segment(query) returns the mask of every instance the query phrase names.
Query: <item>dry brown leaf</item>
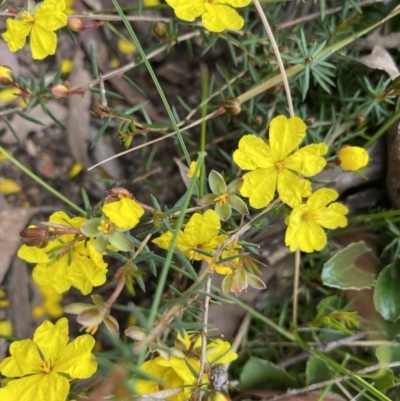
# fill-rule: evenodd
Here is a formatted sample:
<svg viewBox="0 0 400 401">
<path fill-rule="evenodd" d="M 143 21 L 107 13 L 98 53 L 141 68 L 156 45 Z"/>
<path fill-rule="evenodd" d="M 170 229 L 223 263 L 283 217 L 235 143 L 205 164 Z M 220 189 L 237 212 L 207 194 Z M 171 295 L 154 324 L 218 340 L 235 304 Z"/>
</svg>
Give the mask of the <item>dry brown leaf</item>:
<svg viewBox="0 0 400 401">
<path fill-rule="evenodd" d="M 375 45 L 370 55 L 361 58 L 355 59 L 357 61 L 365 65 L 370 68 L 374 69 L 383 70 L 389 75 L 392 80 L 399 76 L 400 74 L 399 70 L 395 62 L 389 52 L 383 47 L 379 45 Z"/>
<path fill-rule="evenodd" d="M 75 161 L 81 164 L 84 168 L 88 168 L 89 162 L 87 148 L 87 139 L 90 120 L 91 92 L 87 91 L 83 96 L 76 95 L 68 97 L 68 115 L 66 123 L 66 128 L 68 143 L 72 155 Z M 84 86 L 91 79 L 91 75 L 84 67 L 83 61 L 84 57 L 82 50 L 77 49 L 73 60 L 74 68 L 69 78 L 70 83 L 72 87 Z"/>
<path fill-rule="evenodd" d="M 394 32 L 387 35 L 383 35 L 377 30 L 376 30 L 364 40 L 359 40 L 355 43 L 354 47 L 359 50 L 372 49 L 378 45 L 384 48 L 397 48 L 400 44 L 400 32 Z"/>
<path fill-rule="evenodd" d="M 44 125 L 40 125 L 25 119 L 16 114 L 10 119 L 10 123 L 14 129 L 21 141 L 24 142 L 30 132 L 42 130 L 56 123 L 54 121 L 49 115 L 45 114 L 40 105 L 38 105 L 25 114 L 41 122 Z M 67 109 L 55 101 L 51 101 L 46 104 L 47 109 L 62 122 L 64 121 L 67 115 Z M 3 144 L 9 145 L 16 144 L 17 141 L 8 126 L 2 121 L 0 121 L 0 130 L 4 128 L 5 132 L 0 140 Z"/>
</svg>

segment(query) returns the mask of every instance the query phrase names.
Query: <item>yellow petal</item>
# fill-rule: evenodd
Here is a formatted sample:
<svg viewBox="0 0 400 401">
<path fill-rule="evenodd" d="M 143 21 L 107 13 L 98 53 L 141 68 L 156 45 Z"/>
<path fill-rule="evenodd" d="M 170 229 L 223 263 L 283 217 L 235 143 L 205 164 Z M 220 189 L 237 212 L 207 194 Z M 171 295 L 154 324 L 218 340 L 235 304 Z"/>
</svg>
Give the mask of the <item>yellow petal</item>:
<svg viewBox="0 0 400 401">
<path fill-rule="evenodd" d="M 253 170 L 257 168 L 270 168 L 275 166 L 275 162 L 272 156 L 270 147 L 265 143 L 263 139 L 254 135 L 244 135 L 240 140 L 238 146 L 238 150 L 234 151 L 233 158 L 234 162 L 243 170 Z"/>
<path fill-rule="evenodd" d="M 20 90 L 14 87 L 9 87 L 0 90 L 0 102 L 7 103 L 12 101 L 16 99 L 21 92 Z"/>
<path fill-rule="evenodd" d="M 111 222 L 115 224 L 118 228 L 127 230 L 132 228 L 138 224 L 140 218 L 144 213 L 144 209 L 137 202 L 132 199 L 128 198 L 122 198 L 121 200 L 114 202 L 110 202 L 103 206 L 103 212 L 108 218 Z"/>
<path fill-rule="evenodd" d="M 61 400 L 65 400 L 67 396 L 70 387 L 67 379 L 66 378 L 54 373 L 48 374 L 37 374 L 10 381 L 5 387 L 0 389 L 0 399 L 10 401 L 38 401 Z"/>
<path fill-rule="evenodd" d="M 91 259 L 85 256 L 74 255 L 73 263 L 71 263 L 67 270 L 67 275 L 68 279 L 74 287 L 80 290 L 83 295 L 87 295 L 92 291 L 93 287 L 102 286 L 106 281 L 106 276 L 107 270 L 101 266 L 97 266 Z"/>
<path fill-rule="evenodd" d="M 323 142 L 318 144 L 314 144 L 308 145 L 300 149 L 290 156 L 286 158 L 284 162 L 285 168 L 295 171 L 307 177 L 313 176 L 319 173 L 326 165 L 326 160 L 321 156 L 327 153 L 328 148 Z"/>
<path fill-rule="evenodd" d="M 241 195 L 249 198 L 249 202 L 252 207 L 257 209 L 265 207 L 273 200 L 277 183 L 278 171 L 275 167 L 267 169 L 260 168 L 243 175 L 243 184 L 240 190 Z"/>
<path fill-rule="evenodd" d="M 288 205 L 293 208 L 301 204 L 302 202 L 302 198 L 306 198 L 311 195 L 311 183 L 307 180 L 301 179 L 295 174 L 287 170 L 283 170 L 278 172 L 277 190 L 280 198 L 282 202 Z"/>
<path fill-rule="evenodd" d="M 35 23 L 35 27 L 40 26 L 44 30 L 49 31 L 54 31 L 59 29 L 67 25 L 67 17 L 65 13 L 66 5 L 64 0 L 46 0 L 39 4 L 34 15 Z M 48 54 L 54 54 L 53 52 Z"/>
<path fill-rule="evenodd" d="M 220 339 L 216 339 L 211 341 L 207 346 L 207 352 L 206 350 L 207 357 L 207 361 L 212 364 L 216 363 L 219 364 L 223 364 L 228 363 L 238 358 L 238 356 L 235 352 L 230 349 L 232 347 L 228 341 L 224 341 Z"/>
<path fill-rule="evenodd" d="M 67 174 L 68 179 L 71 179 L 78 175 L 81 171 L 82 171 L 83 167 L 81 163 L 74 163 L 68 172 L 68 176 Z"/>
<path fill-rule="evenodd" d="M 202 215 L 198 213 L 193 214 L 185 228 L 184 231 L 185 238 L 188 244 L 192 246 L 192 247 L 197 245 L 208 244 L 213 238 L 217 236 L 221 226 L 220 220 L 218 215 L 213 209 L 209 209 Z"/>
<path fill-rule="evenodd" d="M 54 55 L 56 50 L 57 42 L 57 37 L 54 32 L 45 30 L 39 25 L 35 23 L 31 30 L 30 43 L 33 60 L 34 59 L 40 60 L 43 59 L 49 55 Z"/>
<path fill-rule="evenodd" d="M 251 0 L 214 0 L 214 3 L 217 4 L 227 4 L 233 7 L 244 7 L 248 5 L 253 1 Z"/>
<path fill-rule="evenodd" d="M 206 29 L 212 32 L 221 32 L 227 29 L 234 30 L 238 30 L 242 28 L 244 24 L 244 20 L 237 12 L 237 11 L 229 6 L 223 4 L 211 3 L 205 2 L 206 12 L 202 16 L 202 23 Z"/>
<path fill-rule="evenodd" d="M 311 195 L 307 201 L 307 205 L 310 211 L 316 211 L 326 206 L 333 201 L 337 199 L 339 195 L 338 192 L 332 189 L 326 188 L 321 188 L 316 191 Z"/>
<path fill-rule="evenodd" d="M 26 42 L 26 38 L 31 30 L 33 24 L 22 21 L 17 21 L 13 19 L 7 19 L 6 21 L 7 31 L 1 35 L 6 42 L 9 48 L 13 53 L 23 48 Z"/>
<path fill-rule="evenodd" d="M 174 10 L 177 17 L 183 20 L 189 21 L 193 21 L 202 14 L 206 12 L 205 4 L 205 0 L 192 0 L 189 2 L 186 0 L 166 0 L 167 4 L 171 6 Z"/>
<path fill-rule="evenodd" d="M 160 0 L 144 0 L 143 4 L 145 4 L 143 5 L 147 7 L 150 6 L 155 6 L 160 4 Z"/>
<path fill-rule="evenodd" d="M 95 357 L 91 352 L 95 344 L 95 340 L 92 336 L 85 334 L 78 337 L 66 346 L 66 347 L 60 355 L 58 359 L 54 364 L 53 370 L 58 373 L 63 373 L 68 375 L 69 377 L 77 379 L 82 379 L 91 377 L 97 371 L 97 363 Z"/>
<path fill-rule="evenodd" d="M 60 211 L 54 213 L 50 216 L 49 221 L 50 222 L 71 227 L 71 226 L 77 228 L 81 227 L 82 225 L 87 219 L 82 217 L 76 217 L 70 218 L 67 213 L 63 212 L 64 211 Z"/>
<path fill-rule="evenodd" d="M 10 357 L 4 359 L 0 364 L 0 370 L 2 374 L 7 377 L 18 377 L 30 374 L 35 373 L 42 362 L 37 345 L 30 339 L 25 339 L 27 340 L 15 341 L 10 345 Z"/>
<path fill-rule="evenodd" d="M 318 224 L 325 228 L 330 229 L 335 229 L 339 227 L 343 228 L 347 226 L 347 219 L 344 215 L 348 213 L 348 209 L 343 205 L 339 203 L 333 203 L 326 208 L 322 208 L 314 214 L 318 217 Z"/>
<path fill-rule="evenodd" d="M 301 251 L 309 253 L 323 249 L 327 242 L 326 235 L 321 226 L 311 221 L 303 221 L 301 211 L 295 211 L 297 208 L 292 211 L 289 222 L 289 225 L 286 231 L 285 238 L 285 244 L 290 247 L 291 252 L 301 249 Z M 294 214 L 300 214 L 300 216 L 291 216 Z M 303 204 L 299 207 L 305 206 Z"/>
<path fill-rule="evenodd" d="M 339 150 L 338 155 L 339 164 L 342 169 L 346 171 L 356 171 L 363 168 L 367 165 L 369 161 L 369 157 L 368 152 L 364 149 L 360 147 L 352 146 L 344 146 Z"/>
<path fill-rule="evenodd" d="M 299 145 L 306 135 L 306 126 L 300 117 L 292 117 L 288 119 L 285 116 L 281 115 L 276 117 L 271 121 L 269 133 L 270 145 L 275 161 L 282 161 Z"/>
<path fill-rule="evenodd" d="M 152 240 L 152 243 L 154 243 L 160 247 L 161 248 L 166 250 L 169 249 L 173 235 L 173 233 L 169 231 L 168 231 L 164 233 L 159 237 L 157 238 Z M 183 235 L 183 232 L 179 232 L 182 233 Z"/>
<path fill-rule="evenodd" d="M 45 250 L 46 249 L 34 247 L 29 247 L 25 245 L 22 245 L 20 249 L 18 251 L 18 257 L 24 260 L 29 263 L 47 263 L 49 260 L 49 258 Z"/>
<path fill-rule="evenodd" d="M 60 293 L 66 292 L 71 287 L 71 283 L 67 276 L 68 270 L 68 260 L 67 256 L 63 256 L 58 262 L 51 265 L 49 267 L 47 263 L 40 263 L 36 265 L 32 272 L 32 276 L 36 284 L 41 285 L 50 285 L 56 291 Z"/>
<path fill-rule="evenodd" d="M 68 320 L 65 318 L 61 318 L 54 324 L 49 321 L 44 321 L 36 330 L 34 334 L 33 340 L 39 348 L 42 354 L 45 361 L 50 361 L 53 363 L 59 356 L 68 344 L 69 339 L 69 335 Z"/>
<path fill-rule="evenodd" d="M 10 179 L 4 179 L 0 178 L 0 193 L 7 195 L 17 193 L 21 191 L 21 187 L 14 181 Z"/>
</svg>

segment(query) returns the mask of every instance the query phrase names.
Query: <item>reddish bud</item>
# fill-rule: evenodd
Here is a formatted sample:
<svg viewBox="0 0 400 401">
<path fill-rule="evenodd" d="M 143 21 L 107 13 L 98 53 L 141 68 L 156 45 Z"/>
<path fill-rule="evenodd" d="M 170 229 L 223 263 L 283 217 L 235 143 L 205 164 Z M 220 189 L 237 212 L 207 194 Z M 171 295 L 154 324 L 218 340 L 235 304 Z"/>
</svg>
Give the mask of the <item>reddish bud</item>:
<svg viewBox="0 0 400 401">
<path fill-rule="evenodd" d="M 68 97 L 71 93 L 69 86 L 60 84 L 57 84 L 51 88 L 51 94 L 56 98 L 64 98 Z"/>
<path fill-rule="evenodd" d="M 26 246 L 33 247 L 42 248 L 46 247 L 49 241 L 53 241 L 55 239 L 56 233 L 48 230 L 47 228 L 41 228 L 36 227 L 32 228 L 23 229 L 19 234 L 23 241 Z"/>
</svg>

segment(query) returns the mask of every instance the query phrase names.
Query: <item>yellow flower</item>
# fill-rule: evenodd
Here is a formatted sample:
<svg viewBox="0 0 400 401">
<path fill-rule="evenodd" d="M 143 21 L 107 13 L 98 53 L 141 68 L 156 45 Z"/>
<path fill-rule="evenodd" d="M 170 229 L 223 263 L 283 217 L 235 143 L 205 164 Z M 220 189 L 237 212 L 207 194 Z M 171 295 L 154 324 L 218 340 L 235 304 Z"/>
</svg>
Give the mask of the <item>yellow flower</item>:
<svg viewBox="0 0 400 401">
<path fill-rule="evenodd" d="M 338 159 L 340 167 L 345 171 L 356 171 L 363 168 L 368 164 L 369 160 L 369 156 L 367 151 L 363 148 L 355 146 L 343 146 L 338 153 Z"/>
<path fill-rule="evenodd" d="M 41 286 L 50 286 L 59 293 L 63 293 L 73 286 L 79 289 L 84 296 L 91 292 L 93 287 L 100 286 L 106 282 L 107 264 L 103 260 L 103 256 L 94 249 L 94 239 L 77 241 L 72 234 L 68 234 L 59 236 L 57 241 L 50 241 L 46 247 L 42 248 L 30 247 L 23 245 L 18 252 L 18 256 L 30 263 L 37 263 L 32 274 L 34 281 Z M 87 219 L 79 217 L 70 218 L 65 212 L 57 212 L 50 216 L 49 222 L 55 223 L 71 227 L 79 228 Z M 64 252 L 54 258 L 54 254 L 61 250 L 62 245 L 69 247 L 67 252 Z"/>
<path fill-rule="evenodd" d="M 338 194 L 334 189 L 321 188 L 315 192 L 308 198 L 307 202 L 294 208 L 288 219 L 288 227 L 286 231 L 285 240 L 286 245 L 289 246 L 291 251 L 299 250 L 309 253 L 322 250 L 325 246 L 327 242 L 327 238 L 323 228 L 330 229 L 335 229 L 339 227 L 345 227 L 347 224 L 347 219 L 344 215 L 348 213 L 348 209 L 343 205 L 336 202 L 330 203 L 338 198 Z"/>
<path fill-rule="evenodd" d="M 197 166 L 197 162 L 196 161 L 192 161 L 189 167 L 189 169 L 187 174 L 188 178 L 192 178 L 195 172 Z M 200 169 L 197 174 L 197 178 L 199 178 L 200 174 Z"/>
<path fill-rule="evenodd" d="M 18 98 L 19 96 L 17 95 L 21 93 L 21 90 L 14 87 L 7 87 L 9 88 L 1 89 L 0 92 L 0 104 L 3 103 L 8 103 Z"/>
<path fill-rule="evenodd" d="M 193 248 L 201 249 L 207 252 L 212 253 L 223 241 L 227 239 L 227 235 L 222 234 L 218 235 L 220 228 L 220 220 L 218 214 L 213 210 L 207 210 L 203 215 L 196 213 L 191 217 L 183 231 L 179 230 L 176 246 L 184 255 L 190 259 L 198 261 L 201 260 L 210 260 L 211 258 L 206 255 L 196 252 Z M 168 231 L 163 234 L 158 238 L 151 241 L 163 249 L 169 249 L 173 237 L 173 233 Z"/>
<path fill-rule="evenodd" d="M 166 359 L 161 356 L 155 358 L 142 364 L 141 370 L 161 380 L 162 384 L 149 380 L 138 380 L 134 383 L 136 390 L 139 394 L 147 394 L 164 390 L 176 388 L 181 388 L 182 392 L 166 398 L 173 401 L 183 401 L 189 399 L 192 392 L 192 388 L 196 386 L 197 378 L 193 373 L 193 371 L 198 373 L 200 369 L 200 359 L 202 338 L 192 339 L 185 330 L 183 338 L 178 332 L 176 343 L 177 347 L 170 357 Z M 237 354 L 230 350 L 230 346 L 229 342 L 219 339 L 208 342 L 206 350 L 206 359 L 209 364 L 217 363 L 222 364 L 230 362 L 237 358 Z M 208 376 L 204 374 L 202 383 L 208 383 Z M 192 371 L 188 366 L 190 364 Z M 191 342 L 194 341 L 194 346 Z"/>
<path fill-rule="evenodd" d="M 33 340 L 29 339 L 13 342 L 10 347 L 10 357 L 4 359 L 0 364 L 0 371 L 3 376 L 19 379 L 9 381 L 5 387 L 0 389 L 0 399 L 10 401 L 30 401 L 43 400 L 54 401 L 65 400 L 68 394 L 70 386 L 69 381 L 73 379 L 83 379 L 91 377 L 97 371 L 97 363 L 91 352 L 95 343 L 94 339 L 89 335 L 80 336 L 68 344 L 68 320 L 62 317 L 55 325 L 50 322 L 46 321 L 36 329 Z"/>
<path fill-rule="evenodd" d="M 11 321 L 7 320 L 3 320 L 5 321 L 0 321 L 0 335 L 7 336 L 11 336 L 12 334 L 12 326 Z"/>
<path fill-rule="evenodd" d="M 147 7 L 150 6 L 156 6 L 160 4 L 160 0 L 144 0 L 143 4 L 145 4 L 143 5 Z"/>
<path fill-rule="evenodd" d="M 117 46 L 119 50 L 122 54 L 126 54 L 126 55 L 134 53 L 137 49 L 134 43 L 128 40 L 123 40 L 121 39 L 117 41 Z"/>
<path fill-rule="evenodd" d="M 296 151 L 296 149 L 304 138 L 306 134 L 306 126 L 300 118 L 294 117 L 288 119 L 284 116 L 278 116 L 270 122 L 269 144 L 254 135 L 245 135 L 239 142 L 239 149 L 234 152 L 233 157 L 236 164 L 243 170 L 253 170 L 243 176 L 244 182 L 240 190 L 241 195 L 249 198 L 250 205 L 255 208 L 264 208 L 273 200 L 276 188 L 282 202 L 292 207 L 299 205 L 304 197 L 311 196 L 311 185 L 309 181 L 300 179 L 297 174 L 309 177 L 318 173 L 326 166 L 326 160 L 322 157 L 328 150 L 327 146 L 323 143 L 308 145 Z"/>
<path fill-rule="evenodd" d="M 7 195 L 21 192 L 22 188 L 14 181 L 11 179 L 4 178 L 0 178 L 0 193 Z"/>
<path fill-rule="evenodd" d="M 65 58 L 61 60 L 61 72 L 62 76 L 68 75 L 71 72 L 73 68 L 73 62 L 71 59 L 67 59 Z"/>
<path fill-rule="evenodd" d="M 38 286 L 39 291 L 42 296 L 43 300 L 42 305 L 34 307 L 32 313 L 35 317 L 40 317 L 47 313 L 50 317 L 55 318 L 60 318 L 63 314 L 63 309 L 60 303 L 61 303 L 62 299 L 62 295 L 56 291 L 50 286 Z"/>
<path fill-rule="evenodd" d="M 250 4 L 252 0 L 165 0 L 174 10 L 177 17 L 183 20 L 189 21 L 193 21 L 198 17 L 202 16 L 202 23 L 206 29 L 212 32 L 221 32 L 226 29 L 235 30 L 241 29 L 244 24 L 244 20 L 236 11 L 233 7 L 244 7 Z"/>
<path fill-rule="evenodd" d="M 36 7 L 28 11 L 25 10 L 17 15 L 16 19 L 6 19 L 7 31 L 1 35 L 7 43 L 9 48 L 13 52 L 22 49 L 25 44 L 27 36 L 31 34 L 30 44 L 33 58 L 39 60 L 51 55 L 55 54 L 57 43 L 57 35 L 53 32 L 67 25 L 67 17 L 65 13 L 66 4 L 64 0 L 45 0 Z"/>
<path fill-rule="evenodd" d="M 103 213 L 107 216 L 108 219 L 120 229 L 128 230 L 136 226 L 139 222 L 140 217 L 144 214 L 144 209 L 135 200 L 128 198 L 122 198 L 118 201 L 114 202 L 110 202 L 104 205 L 102 209 Z"/>
</svg>

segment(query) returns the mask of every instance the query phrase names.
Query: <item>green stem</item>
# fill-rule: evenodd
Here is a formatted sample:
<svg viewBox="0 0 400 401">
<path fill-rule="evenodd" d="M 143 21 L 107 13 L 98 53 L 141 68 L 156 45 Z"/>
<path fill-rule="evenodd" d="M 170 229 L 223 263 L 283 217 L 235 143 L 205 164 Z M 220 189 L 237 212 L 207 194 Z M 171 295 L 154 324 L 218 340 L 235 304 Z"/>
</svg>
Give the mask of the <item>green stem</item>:
<svg viewBox="0 0 400 401">
<path fill-rule="evenodd" d="M 364 148 L 368 148 L 377 140 L 384 134 L 385 134 L 390 127 L 397 121 L 400 119 L 400 109 L 399 109 L 387 120 L 369 140 L 365 143 Z"/>
<path fill-rule="evenodd" d="M 161 272 L 155 293 L 153 299 L 147 323 L 149 329 L 151 329 L 156 319 L 158 311 L 168 274 L 174 252 L 176 242 L 186 214 L 184 213 L 180 213 L 176 221 L 173 235 Z M 182 209 L 183 211 L 187 209 L 193 192 L 197 181 L 197 175 L 202 167 L 206 154 L 205 152 L 199 152 L 196 168 L 194 174 L 191 179 L 182 205 Z M 140 353 L 138 363 L 139 367 L 144 360 L 147 350 L 145 349 Z"/>
<path fill-rule="evenodd" d="M 29 176 L 40 185 L 48 191 L 54 195 L 66 204 L 81 214 L 86 216 L 86 211 L 78 206 L 53 188 L 27 168 L 7 152 L 4 148 L 0 146 L 0 153 L 1 153 L 22 171 Z"/>
<path fill-rule="evenodd" d="M 205 152 L 206 142 L 206 129 L 207 125 L 206 122 L 207 108 L 207 104 L 206 100 L 208 96 L 208 71 L 206 66 L 201 66 L 202 90 L 202 104 L 201 112 L 202 118 L 201 127 L 200 150 L 201 152 Z M 200 172 L 199 187 L 199 198 L 203 197 L 204 193 L 205 175 L 205 166 L 203 163 L 203 167 Z"/>
<path fill-rule="evenodd" d="M 117 0 L 112 0 L 112 4 L 113 3 L 125 26 L 128 31 L 140 54 L 150 74 L 158 92 L 166 110 L 177 136 L 179 142 L 185 157 L 187 164 L 190 165 L 191 161 L 190 157 L 174 116 L 167 100 L 159 82 L 143 49 L 131 25 L 125 16 L 123 11 L 119 5 Z"/>
</svg>

